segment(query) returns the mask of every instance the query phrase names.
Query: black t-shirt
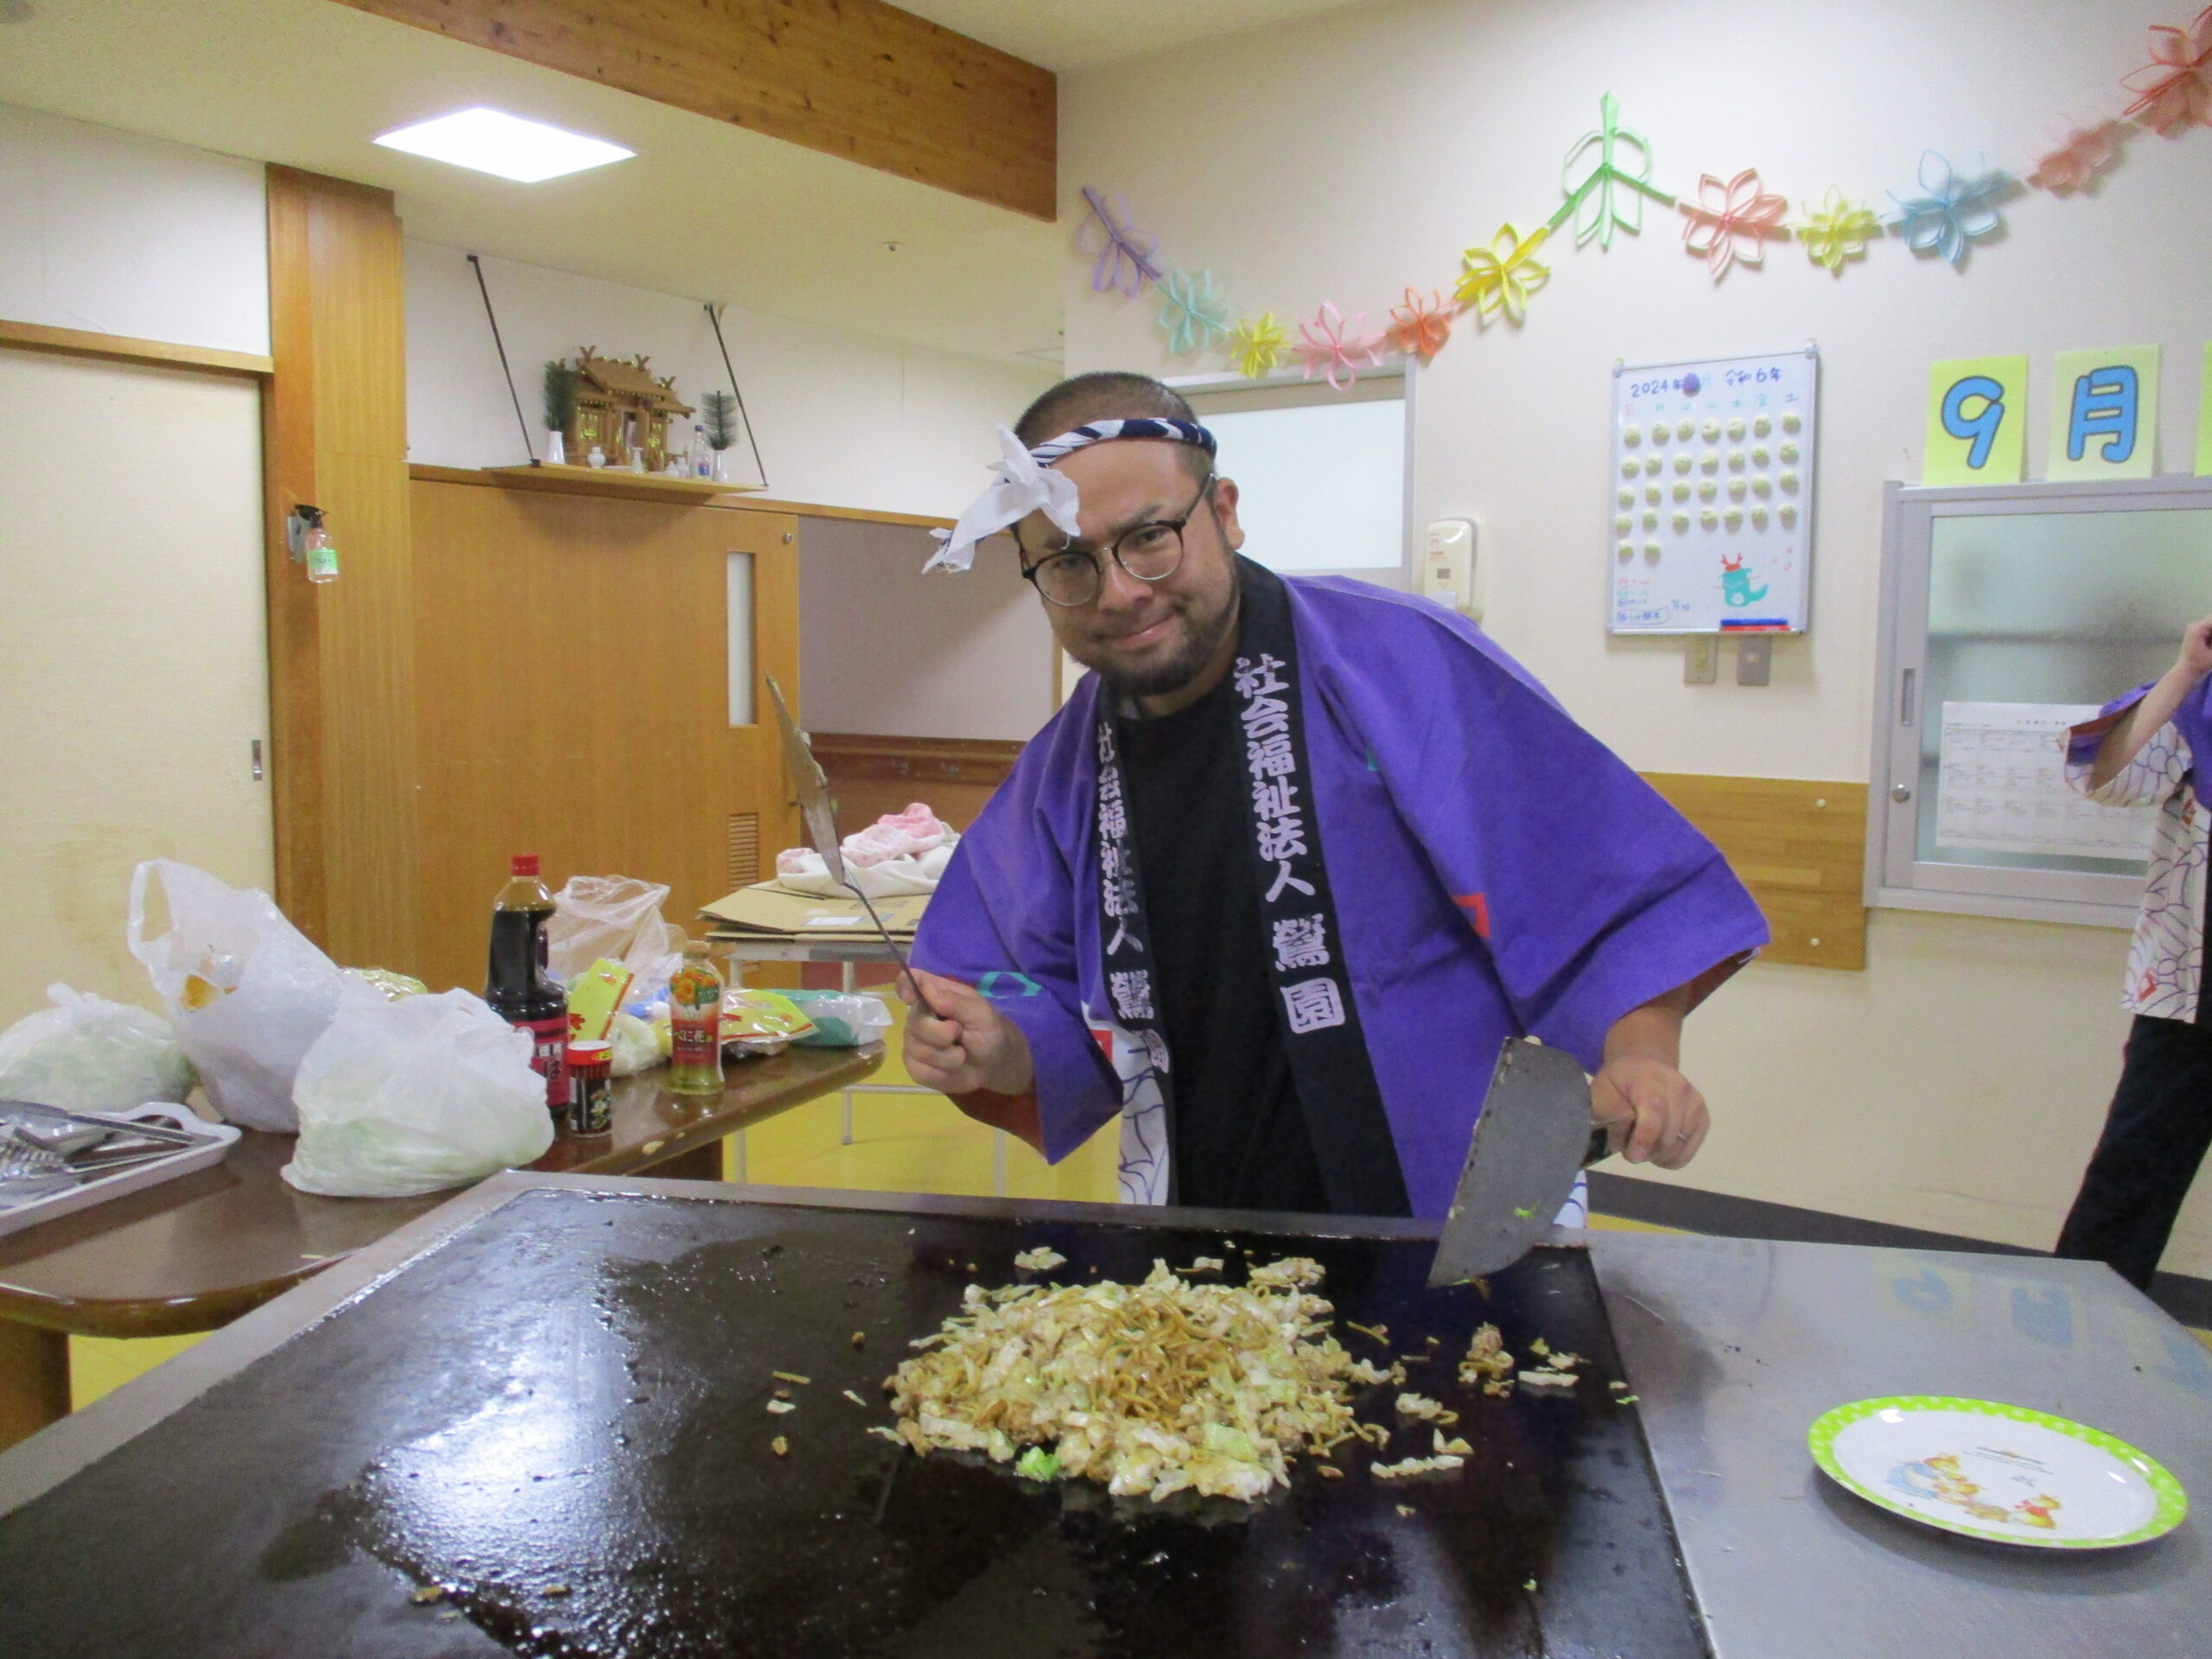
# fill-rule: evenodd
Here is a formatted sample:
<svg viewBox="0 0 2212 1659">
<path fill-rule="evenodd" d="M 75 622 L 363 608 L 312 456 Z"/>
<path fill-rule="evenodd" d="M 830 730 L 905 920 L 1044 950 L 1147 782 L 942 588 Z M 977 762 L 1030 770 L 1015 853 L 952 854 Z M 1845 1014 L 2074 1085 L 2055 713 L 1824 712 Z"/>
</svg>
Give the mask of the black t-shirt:
<svg viewBox="0 0 2212 1659">
<path fill-rule="evenodd" d="M 1118 730 L 1150 941 L 1156 1005 L 1171 1056 L 1172 1154 L 1177 1202 L 1191 1205 L 1327 1212 L 1329 1201 L 1288 1064 L 1266 947 L 1266 931 L 1249 850 L 1250 821 L 1243 790 L 1243 751 L 1227 678 L 1197 703 L 1159 720 L 1122 719 Z"/>
</svg>

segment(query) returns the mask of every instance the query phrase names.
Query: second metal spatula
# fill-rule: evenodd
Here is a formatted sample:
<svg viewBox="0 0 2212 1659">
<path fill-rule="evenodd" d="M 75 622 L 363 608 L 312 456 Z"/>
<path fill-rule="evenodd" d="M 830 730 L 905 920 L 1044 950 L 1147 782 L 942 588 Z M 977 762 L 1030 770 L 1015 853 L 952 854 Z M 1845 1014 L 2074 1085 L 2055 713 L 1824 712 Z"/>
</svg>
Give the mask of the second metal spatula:
<svg viewBox="0 0 2212 1659">
<path fill-rule="evenodd" d="M 1455 1283 L 1501 1270 L 1522 1258 L 1551 1226 L 1582 1168 L 1606 1154 L 1605 1133 L 1592 1128 L 1589 1080 L 1573 1054 L 1522 1037 L 1504 1042 L 1489 1086 L 1427 1281 L 1430 1287 Z"/>
<path fill-rule="evenodd" d="M 868 895 L 852 880 L 846 868 L 826 778 L 806 736 L 798 727 L 775 677 L 766 676 L 778 721 L 785 762 L 792 782 L 808 838 L 823 861 L 832 880 L 849 890 L 860 900 L 918 1001 L 933 1007 L 922 995 L 902 950 L 880 918 Z"/>
</svg>

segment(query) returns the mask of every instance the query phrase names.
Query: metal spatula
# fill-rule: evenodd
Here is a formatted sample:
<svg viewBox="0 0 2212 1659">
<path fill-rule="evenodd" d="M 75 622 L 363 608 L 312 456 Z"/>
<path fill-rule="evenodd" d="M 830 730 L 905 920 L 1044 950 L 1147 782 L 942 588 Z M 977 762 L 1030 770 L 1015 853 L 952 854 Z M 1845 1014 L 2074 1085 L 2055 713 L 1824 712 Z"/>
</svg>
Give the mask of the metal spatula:
<svg viewBox="0 0 2212 1659">
<path fill-rule="evenodd" d="M 913 978 L 905 954 L 881 920 L 867 894 L 849 878 L 845 867 L 825 773 L 811 750 L 808 736 L 798 728 L 775 677 L 768 674 L 766 680 L 778 720 L 785 762 L 794 788 L 809 840 L 825 864 L 831 879 L 859 899 L 917 1001 L 924 1007 L 935 1010 Z"/>
<path fill-rule="evenodd" d="M 1455 1283 L 1501 1270 L 1520 1259 L 1547 1231 L 1572 1190 L 1579 1171 L 1608 1154 L 1605 1131 L 1592 1129 L 1589 1080 L 1573 1055 L 1522 1037 L 1506 1039 L 1497 1062 L 1427 1281 L 1430 1287 Z"/>
</svg>

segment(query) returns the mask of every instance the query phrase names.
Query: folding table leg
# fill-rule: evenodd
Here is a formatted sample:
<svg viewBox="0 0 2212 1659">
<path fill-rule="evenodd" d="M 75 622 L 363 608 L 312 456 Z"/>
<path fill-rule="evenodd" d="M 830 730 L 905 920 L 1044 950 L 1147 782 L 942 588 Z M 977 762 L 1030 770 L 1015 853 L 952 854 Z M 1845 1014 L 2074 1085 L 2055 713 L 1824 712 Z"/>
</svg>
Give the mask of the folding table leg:
<svg viewBox="0 0 2212 1659">
<path fill-rule="evenodd" d="M 69 1414 L 71 1400 L 67 1335 L 62 1332 L 0 1318 L 0 1451 L 16 1443 Z"/>
</svg>

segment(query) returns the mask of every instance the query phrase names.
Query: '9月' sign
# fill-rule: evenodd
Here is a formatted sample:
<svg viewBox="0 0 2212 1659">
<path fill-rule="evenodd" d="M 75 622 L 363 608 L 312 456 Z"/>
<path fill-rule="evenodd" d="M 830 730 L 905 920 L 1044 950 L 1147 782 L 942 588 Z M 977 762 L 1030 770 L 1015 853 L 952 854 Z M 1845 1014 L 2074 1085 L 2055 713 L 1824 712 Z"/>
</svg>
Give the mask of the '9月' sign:
<svg viewBox="0 0 2212 1659">
<path fill-rule="evenodd" d="M 2155 472 L 2158 383 L 2158 346 L 2061 352 L 2054 357 L 2045 476 L 2050 480 L 2147 478 Z M 2024 476 L 2028 373 L 2025 356 L 1945 359 L 1932 365 L 1922 482 L 1930 486 L 2019 483 Z"/>
</svg>

